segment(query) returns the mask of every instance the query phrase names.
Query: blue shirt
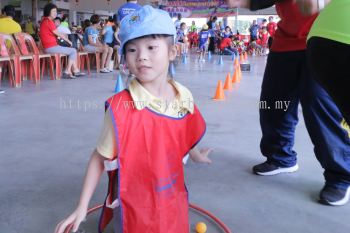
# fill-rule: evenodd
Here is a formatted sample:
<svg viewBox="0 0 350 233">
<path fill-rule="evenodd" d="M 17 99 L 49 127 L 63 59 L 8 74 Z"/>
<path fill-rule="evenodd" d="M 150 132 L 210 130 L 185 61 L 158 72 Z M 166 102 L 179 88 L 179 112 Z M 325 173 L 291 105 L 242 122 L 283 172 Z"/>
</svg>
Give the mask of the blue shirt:
<svg viewBox="0 0 350 233">
<path fill-rule="evenodd" d="M 252 37 L 256 38 L 258 33 L 259 25 L 252 25 L 249 29 L 251 36 Z"/>
<path fill-rule="evenodd" d="M 106 26 L 105 29 L 104 39 L 104 43 L 112 43 L 114 38 L 114 32 L 112 26 Z"/>
<path fill-rule="evenodd" d="M 179 40 L 183 40 L 185 36 L 185 34 L 183 30 L 179 29 L 180 30 L 177 30 L 176 39 L 177 43 Z"/>
<path fill-rule="evenodd" d="M 83 45 L 88 45 L 89 43 L 89 41 L 88 38 L 90 34 L 92 37 L 93 42 L 96 43 L 98 39 L 99 33 L 99 31 L 95 28 L 92 26 L 85 28 L 85 32 L 83 38 Z"/>
<path fill-rule="evenodd" d="M 177 19 L 174 23 L 176 30 L 179 30 L 180 28 L 181 22 L 182 24 L 181 20 Z"/>
<path fill-rule="evenodd" d="M 210 32 L 208 31 L 201 31 L 199 34 L 199 45 L 201 45 L 205 44 L 208 40 L 208 39 L 210 36 Z"/>
<path fill-rule="evenodd" d="M 228 34 L 226 31 L 224 32 L 220 35 L 224 38 L 229 38 L 232 34 L 233 36 L 232 32 L 228 32 Z"/>
<path fill-rule="evenodd" d="M 118 9 L 117 13 L 119 22 L 126 16 L 142 8 L 139 4 L 129 2 L 124 4 Z"/>
</svg>

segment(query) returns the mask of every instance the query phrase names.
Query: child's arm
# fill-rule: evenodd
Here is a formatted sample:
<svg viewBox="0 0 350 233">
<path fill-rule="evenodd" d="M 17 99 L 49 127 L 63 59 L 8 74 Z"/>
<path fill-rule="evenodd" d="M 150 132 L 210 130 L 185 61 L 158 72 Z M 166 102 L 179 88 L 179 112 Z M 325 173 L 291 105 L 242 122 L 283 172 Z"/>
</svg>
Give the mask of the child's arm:
<svg viewBox="0 0 350 233">
<path fill-rule="evenodd" d="M 199 149 L 196 145 L 194 148 L 189 151 L 190 158 L 195 162 L 206 163 L 210 164 L 211 163 L 213 162 L 208 158 L 209 153 L 213 150 L 212 149 L 206 148 L 199 150 Z"/>
<path fill-rule="evenodd" d="M 63 233 L 68 225 L 74 224 L 72 231 L 75 232 L 77 231 L 80 224 L 85 218 L 87 213 L 89 202 L 93 194 L 102 174 L 104 170 L 104 158 L 95 150 L 92 154 L 90 159 L 85 177 L 83 186 L 78 205 L 74 211 L 69 217 L 65 219 L 56 226 L 55 233 Z"/>
</svg>

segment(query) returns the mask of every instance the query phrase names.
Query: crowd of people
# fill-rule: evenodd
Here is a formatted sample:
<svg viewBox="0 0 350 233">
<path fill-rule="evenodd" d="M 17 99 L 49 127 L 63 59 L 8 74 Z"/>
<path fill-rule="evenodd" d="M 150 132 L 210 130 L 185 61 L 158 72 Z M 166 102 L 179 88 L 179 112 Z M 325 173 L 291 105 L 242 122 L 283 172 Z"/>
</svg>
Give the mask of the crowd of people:
<svg viewBox="0 0 350 233">
<path fill-rule="evenodd" d="M 114 15 L 103 20 L 99 15 L 94 14 L 83 22 L 81 26 L 78 26 L 73 23 L 69 25 L 69 19 L 67 14 L 63 14 L 61 18 L 58 15 L 58 9 L 56 5 L 52 3 L 46 4 L 43 10 L 43 15 L 36 25 L 30 16 L 20 25 L 15 19 L 15 9 L 12 5 L 8 5 L 3 8 L 0 18 L 0 33 L 11 34 L 21 32 L 25 32 L 32 36 L 45 53 L 52 54 L 64 54 L 68 56 L 68 62 L 62 76 L 65 79 L 73 79 L 79 76 L 83 76 L 86 74 L 80 71 L 77 62 L 77 55 L 78 51 L 92 52 L 97 52 L 101 53 L 100 66 L 99 73 L 108 73 L 113 71 L 114 67 L 119 68 L 121 55 L 120 46 L 120 40 L 118 35 L 119 31 L 119 24 L 123 17 L 135 10 L 140 8 L 136 1 L 128 1 L 122 5 Z M 0 91 L 2 93 L 5 91 Z"/>
<path fill-rule="evenodd" d="M 182 17 L 180 13 L 174 23 L 175 27 L 177 31 L 176 42 L 178 46 L 178 56 L 187 56 L 188 50 L 189 48 L 193 48 L 199 52 L 198 59 L 204 62 L 203 54 L 210 52 L 214 54 L 238 55 L 245 51 L 253 55 L 268 55 L 268 50 L 271 46 L 274 34 L 277 28 L 277 24 L 274 20 L 273 16 L 268 17 L 268 21 L 264 18 L 259 25 L 254 19 L 249 29 L 249 36 L 240 34 L 239 32 L 233 32 L 230 26 L 224 25 L 222 21 L 218 21 L 217 16 L 211 16 L 206 24 L 202 25 L 201 27 L 197 27 L 196 22 L 192 21 L 191 25 L 187 27 L 186 23 L 181 21 Z"/>
</svg>

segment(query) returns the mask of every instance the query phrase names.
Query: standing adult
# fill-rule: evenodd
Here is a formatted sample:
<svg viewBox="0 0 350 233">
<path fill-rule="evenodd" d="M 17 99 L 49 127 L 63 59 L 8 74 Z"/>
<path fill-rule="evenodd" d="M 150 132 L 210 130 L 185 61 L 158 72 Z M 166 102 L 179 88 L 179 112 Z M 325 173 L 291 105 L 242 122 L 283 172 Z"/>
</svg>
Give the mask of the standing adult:
<svg viewBox="0 0 350 233">
<path fill-rule="evenodd" d="M 141 7 L 138 3 L 138 1 L 136 0 L 127 0 L 127 2 L 121 6 L 120 7 L 117 12 L 117 14 L 119 22 L 126 16 L 134 12 L 135 11 L 139 10 Z"/>
<path fill-rule="evenodd" d="M 324 5 L 329 4 L 321 11 L 322 7 L 317 1 L 311 0 L 300 0 L 298 1 L 305 10 L 305 5 L 310 7 L 311 12 L 305 12 L 308 13 L 312 13 L 321 10 L 320 14 L 316 20 L 309 34 L 308 47 L 309 57 L 312 67 L 316 74 L 315 78 L 319 81 L 332 97 L 342 112 L 346 122 L 343 123 L 345 127 L 349 128 L 350 120 L 350 93 L 348 89 L 350 86 L 350 76 L 349 72 L 350 58 L 350 29 L 348 25 L 350 18 L 350 1 L 335 1 L 325 0 Z"/>
<path fill-rule="evenodd" d="M 253 167 L 253 172 L 258 175 L 275 175 L 281 173 L 298 171 L 297 154 L 293 149 L 296 123 L 298 123 L 298 106 L 301 102 L 306 127 L 313 143 L 315 155 L 324 169 L 325 184 L 320 192 L 319 199 L 321 203 L 332 205 L 343 205 L 348 202 L 350 194 L 350 165 L 349 161 L 350 143 L 348 132 L 342 125 L 343 117 L 331 98 L 321 86 L 313 80 L 313 74 L 309 69 L 306 54 L 306 38 L 317 15 L 303 17 L 294 0 L 275 1 L 271 0 L 238 0 L 226 0 L 231 6 L 242 7 L 247 7 L 253 10 L 261 9 L 275 4 L 276 10 L 281 19 L 278 24 L 278 28 L 274 36 L 274 40 L 267 61 L 263 81 L 260 100 L 266 104 L 266 108 L 260 109 L 260 123 L 262 131 L 261 152 L 268 160 Z M 282 102 L 289 104 L 287 108 L 280 109 L 276 104 Z"/>
<path fill-rule="evenodd" d="M 209 43 L 208 50 L 209 51 L 213 53 L 215 52 L 215 32 L 216 26 L 217 16 L 213 16 L 209 18 L 211 19 L 207 22 L 207 23 L 210 35 L 209 39 Z"/>
<path fill-rule="evenodd" d="M 177 18 L 174 23 L 176 30 L 179 30 L 182 22 L 181 23 L 182 17 L 181 13 L 178 13 Z"/>
<path fill-rule="evenodd" d="M 256 41 L 258 37 L 259 25 L 258 25 L 256 20 L 253 20 L 253 22 L 249 29 L 250 34 L 250 38 L 251 42 Z"/>
</svg>

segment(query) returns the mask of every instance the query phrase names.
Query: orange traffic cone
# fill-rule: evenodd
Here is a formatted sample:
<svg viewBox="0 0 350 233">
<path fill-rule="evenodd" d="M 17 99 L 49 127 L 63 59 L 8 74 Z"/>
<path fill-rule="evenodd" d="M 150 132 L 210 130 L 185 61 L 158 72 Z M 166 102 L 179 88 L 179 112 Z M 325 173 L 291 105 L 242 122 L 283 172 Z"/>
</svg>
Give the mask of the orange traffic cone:
<svg viewBox="0 0 350 233">
<path fill-rule="evenodd" d="M 222 85 L 222 81 L 220 80 L 219 79 L 218 84 L 216 90 L 216 91 L 215 95 L 213 99 L 216 100 L 223 100 L 225 99 L 224 92 Z"/>
<path fill-rule="evenodd" d="M 240 66 L 237 67 L 238 73 L 238 81 L 239 83 L 242 77 L 242 74 Z"/>
<path fill-rule="evenodd" d="M 230 73 L 228 73 L 226 77 L 225 83 L 224 86 L 224 90 L 232 90 L 232 82 L 230 77 Z"/>
<path fill-rule="evenodd" d="M 232 83 L 237 83 L 239 78 L 238 69 L 236 68 L 233 75 L 232 79 Z"/>
<path fill-rule="evenodd" d="M 239 66 L 239 62 L 236 56 L 234 63 L 234 67 L 235 67 Z"/>
<path fill-rule="evenodd" d="M 241 54 L 240 59 L 240 63 L 243 63 L 244 61 L 244 56 L 245 55 Z"/>
</svg>

